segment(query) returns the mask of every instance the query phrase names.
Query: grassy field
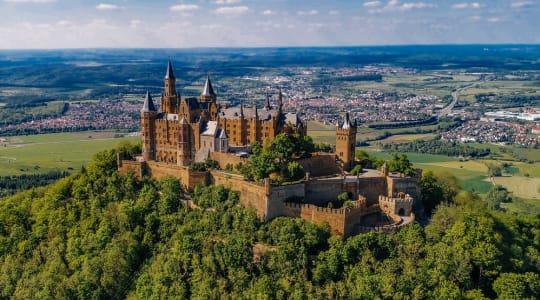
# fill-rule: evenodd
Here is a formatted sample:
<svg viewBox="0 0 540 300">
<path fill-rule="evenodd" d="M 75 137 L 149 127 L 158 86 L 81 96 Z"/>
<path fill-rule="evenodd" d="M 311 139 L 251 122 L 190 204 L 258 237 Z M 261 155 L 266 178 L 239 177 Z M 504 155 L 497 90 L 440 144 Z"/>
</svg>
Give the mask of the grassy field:
<svg viewBox="0 0 540 300">
<path fill-rule="evenodd" d="M 27 136 L 9 137 L 6 144 L 1 144 L 0 151 L 0 176 L 13 175 L 43 173 L 54 170 L 66 171 L 76 170 L 87 164 L 91 159 L 94 153 L 107 149 L 114 148 L 121 139 L 119 138 L 113 138 L 115 132 L 84 132 L 82 133 L 72 133 L 37 135 Z M 129 137 L 125 139 L 138 143 L 141 137 Z"/>
</svg>

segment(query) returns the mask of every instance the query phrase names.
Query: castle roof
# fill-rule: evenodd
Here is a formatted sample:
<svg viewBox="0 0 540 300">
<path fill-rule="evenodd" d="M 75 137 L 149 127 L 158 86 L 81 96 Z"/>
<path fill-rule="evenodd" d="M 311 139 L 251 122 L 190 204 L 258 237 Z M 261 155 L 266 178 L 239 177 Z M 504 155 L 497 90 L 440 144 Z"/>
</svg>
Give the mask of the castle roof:
<svg viewBox="0 0 540 300">
<path fill-rule="evenodd" d="M 166 72 L 165 79 L 175 79 L 174 73 L 173 72 L 172 63 L 170 59 L 168 61 L 167 71 Z"/>
<path fill-rule="evenodd" d="M 143 107 L 141 110 L 141 112 L 151 112 L 157 111 L 153 103 L 153 101 L 150 92 L 147 90 L 144 102 Z"/>
<path fill-rule="evenodd" d="M 222 139 L 226 139 L 228 138 L 226 132 L 227 131 L 221 128 L 217 130 L 219 130 L 218 138 Z"/>
<path fill-rule="evenodd" d="M 211 77 L 207 76 L 203 90 L 201 96 L 216 96 L 216 95 L 213 88 L 211 83 L 210 78 Z"/>
<path fill-rule="evenodd" d="M 211 136 L 216 137 L 218 132 L 218 125 L 217 121 L 205 121 L 201 129 L 202 130 L 201 135 L 207 136 Z"/>
<path fill-rule="evenodd" d="M 302 121 L 297 113 L 287 113 L 282 116 L 282 120 L 283 124 L 291 124 L 296 126 L 302 123 Z"/>
<path fill-rule="evenodd" d="M 350 121 L 349 113 L 347 112 L 344 117 L 343 123 L 339 124 L 338 122 L 338 127 L 341 127 L 343 129 L 348 129 L 352 127 L 357 126 Z"/>
<path fill-rule="evenodd" d="M 254 107 L 247 107 L 239 106 L 241 107 L 222 108 L 220 111 L 220 118 L 227 119 L 236 119 L 240 118 L 243 113 L 246 116 L 255 117 L 257 114 L 257 118 L 262 121 L 269 120 L 274 116 L 277 116 L 278 111 L 275 109 L 266 110 L 260 111 Z"/>
</svg>

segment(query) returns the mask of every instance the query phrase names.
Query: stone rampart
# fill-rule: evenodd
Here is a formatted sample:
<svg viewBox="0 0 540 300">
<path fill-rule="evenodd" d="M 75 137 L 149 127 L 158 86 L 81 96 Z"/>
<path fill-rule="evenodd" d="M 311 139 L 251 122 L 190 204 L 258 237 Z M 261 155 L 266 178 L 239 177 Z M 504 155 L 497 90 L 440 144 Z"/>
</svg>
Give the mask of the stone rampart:
<svg viewBox="0 0 540 300">
<path fill-rule="evenodd" d="M 247 158 L 243 158 L 235 155 L 236 154 L 217 152 L 210 152 L 210 158 L 217 161 L 218 162 L 221 169 L 226 169 L 227 165 L 231 165 L 233 168 L 238 164 L 240 163 L 245 164 L 248 160 Z"/>
<path fill-rule="evenodd" d="M 303 167 L 306 172 L 309 171 L 311 177 L 315 177 L 326 176 L 330 175 L 341 174 L 342 172 L 338 164 L 336 164 L 336 155 L 331 153 L 318 152 L 312 154 L 312 157 L 304 159 L 298 160 L 298 163 Z"/>
<path fill-rule="evenodd" d="M 120 175 L 124 175 L 128 173 L 129 172 L 133 172 L 136 177 L 140 180 L 143 177 L 144 173 L 144 164 L 145 163 L 136 161 L 128 160 L 118 160 L 117 162 L 118 168 L 118 172 Z"/>
</svg>

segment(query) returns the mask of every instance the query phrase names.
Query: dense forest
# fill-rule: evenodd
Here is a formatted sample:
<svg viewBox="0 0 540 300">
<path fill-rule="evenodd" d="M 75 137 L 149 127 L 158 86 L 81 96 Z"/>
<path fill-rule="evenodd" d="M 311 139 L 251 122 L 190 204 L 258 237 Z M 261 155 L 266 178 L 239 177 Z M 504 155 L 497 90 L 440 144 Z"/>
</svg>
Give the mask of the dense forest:
<svg viewBox="0 0 540 300">
<path fill-rule="evenodd" d="M 47 187 L 37 188 L 0 200 L 0 299 L 152 299 L 219 298 L 278 299 L 331 298 L 368 299 L 481 299 L 490 298 L 511 299 L 534 299 L 540 297 L 540 217 L 529 219 L 491 210 L 476 194 L 465 192 L 445 194 L 452 199 L 436 207 L 429 226 L 412 225 L 393 235 L 374 233 L 362 234 L 343 240 L 339 237 L 330 235 L 328 226 L 316 226 L 299 219 L 279 218 L 265 224 L 260 222 L 254 212 L 238 205 L 238 194 L 220 186 L 198 186 L 192 194 L 192 200 L 200 209 L 183 208 L 180 201 L 181 185 L 173 178 L 136 180 L 133 175 L 120 176 L 116 171 L 114 150 L 98 153 L 88 167 Z M 432 175 L 424 188 L 435 189 L 438 179 Z"/>
<path fill-rule="evenodd" d="M 475 147 L 465 144 L 455 142 L 439 140 L 415 140 L 417 141 L 397 144 L 386 144 L 382 146 L 384 150 L 396 152 L 410 152 L 445 155 L 450 156 L 456 156 L 471 157 L 475 158 L 482 157 L 489 155 L 491 152 L 488 147 L 484 148 Z"/>
</svg>

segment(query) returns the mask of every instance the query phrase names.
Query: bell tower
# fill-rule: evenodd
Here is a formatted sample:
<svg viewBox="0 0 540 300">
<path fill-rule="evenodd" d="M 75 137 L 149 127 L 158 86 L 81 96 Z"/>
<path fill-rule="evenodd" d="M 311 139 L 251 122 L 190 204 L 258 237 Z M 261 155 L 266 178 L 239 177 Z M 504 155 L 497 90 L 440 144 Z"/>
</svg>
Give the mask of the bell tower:
<svg viewBox="0 0 540 300">
<path fill-rule="evenodd" d="M 164 80 L 164 95 L 162 98 L 162 111 L 165 113 L 177 114 L 179 105 L 178 100 L 178 96 L 176 92 L 176 79 L 173 72 L 172 63 L 169 58 L 166 74 Z"/>
<path fill-rule="evenodd" d="M 346 113 L 344 119 L 342 123 L 338 123 L 336 129 L 336 153 L 338 157 L 342 162 L 343 170 L 348 171 L 354 166 L 354 159 L 356 142 L 357 126 L 356 122 L 352 123 L 350 120 L 349 113 Z"/>
<path fill-rule="evenodd" d="M 157 116 L 157 111 L 153 103 L 151 95 L 149 91 L 147 91 L 143 106 L 141 110 L 141 116 L 142 138 L 142 147 L 143 157 L 145 161 L 155 160 L 155 149 L 156 145 L 155 132 L 155 123 Z"/>
</svg>

